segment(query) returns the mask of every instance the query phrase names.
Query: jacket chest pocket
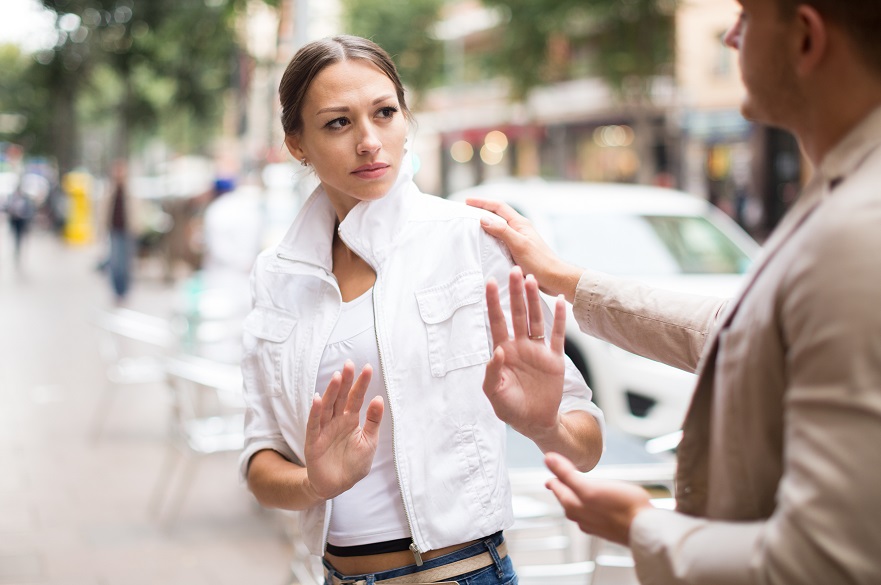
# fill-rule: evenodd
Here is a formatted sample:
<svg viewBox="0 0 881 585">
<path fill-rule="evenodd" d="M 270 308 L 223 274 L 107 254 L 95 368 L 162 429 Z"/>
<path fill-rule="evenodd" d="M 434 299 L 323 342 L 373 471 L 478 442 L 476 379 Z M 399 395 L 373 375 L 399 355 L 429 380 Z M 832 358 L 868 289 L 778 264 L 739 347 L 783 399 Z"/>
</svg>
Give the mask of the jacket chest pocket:
<svg viewBox="0 0 881 585">
<path fill-rule="evenodd" d="M 286 383 L 292 380 L 292 372 L 288 371 L 294 360 L 285 358 L 287 352 L 294 351 L 293 344 L 288 342 L 294 329 L 296 321 L 291 315 L 270 308 L 256 307 L 251 311 L 243 322 L 245 354 L 243 361 L 243 374 L 248 382 L 252 383 L 261 394 L 272 396 L 280 396 Z"/>
<path fill-rule="evenodd" d="M 485 363 L 489 360 L 490 355 L 483 303 L 484 295 L 484 286 L 482 272 L 475 270 L 461 273 L 445 283 L 415 292 L 419 311 L 427 332 L 430 373 L 435 377 L 442 377 L 452 370 Z"/>
</svg>

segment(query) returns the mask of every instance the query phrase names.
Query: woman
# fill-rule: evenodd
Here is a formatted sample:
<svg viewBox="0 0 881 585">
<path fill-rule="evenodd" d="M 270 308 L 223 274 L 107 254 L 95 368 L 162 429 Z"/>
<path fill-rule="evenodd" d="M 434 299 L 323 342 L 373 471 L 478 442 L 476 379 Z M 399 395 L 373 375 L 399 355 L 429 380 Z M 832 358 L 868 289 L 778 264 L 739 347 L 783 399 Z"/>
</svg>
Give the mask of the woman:
<svg viewBox="0 0 881 585">
<path fill-rule="evenodd" d="M 513 344 L 557 365 L 566 391 L 548 400 L 527 394 L 508 381 L 482 393 L 481 386 L 491 347 L 483 290 L 487 279 L 502 280 L 501 298 L 507 306 L 510 257 L 478 224 L 481 212 L 418 192 L 404 151 L 410 116 L 396 69 L 383 49 L 362 38 L 343 36 L 307 44 L 292 58 L 279 87 L 287 149 L 305 166 L 311 166 L 321 182 L 280 244 L 259 256 L 252 277 L 253 310 L 245 320 L 246 445 L 241 460 L 241 473 L 262 506 L 302 511 L 303 536 L 312 553 L 324 556 L 328 584 L 356 580 L 419 583 L 452 582 L 471 585 L 517 583 L 500 531 L 512 524 L 511 495 L 505 464 L 505 426 L 496 413 L 543 448 L 574 456 L 584 469 L 595 464 L 601 450 L 601 414 L 590 401 L 590 392 L 570 362 L 563 368 L 561 319 L 557 319 L 552 348 L 547 346 L 536 281 L 527 285 L 532 324 L 515 318 Z M 511 308 L 526 311 L 521 285 Z"/>
</svg>

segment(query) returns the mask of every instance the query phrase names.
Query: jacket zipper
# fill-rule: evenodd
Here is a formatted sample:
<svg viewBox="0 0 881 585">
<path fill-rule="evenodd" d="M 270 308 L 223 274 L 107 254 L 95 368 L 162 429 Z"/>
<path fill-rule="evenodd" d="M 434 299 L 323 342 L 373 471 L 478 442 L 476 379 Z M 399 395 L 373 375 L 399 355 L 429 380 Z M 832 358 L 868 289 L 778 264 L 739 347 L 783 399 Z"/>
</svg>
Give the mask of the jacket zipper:
<svg viewBox="0 0 881 585">
<path fill-rule="evenodd" d="M 389 391 L 378 329 L 377 292 L 379 281 L 379 277 L 377 272 L 377 278 L 374 284 L 373 298 L 374 310 L 374 328 L 380 364 L 380 369 L 389 403 L 389 412 L 391 417 L 393 441 L 393 458 L 399 490 L 409 528 L 412 536 L 414 532 L 410 514 L 404 494 L 403 485 L 400 478 L 400 473 L 397 456 L 397 443 L 395 429 L 395 419 L 391 396 Z M 417 566 L 423 566 L 423 561 L 421 557 L 421 552 L 413 539 L 410 543 L 409 548 L 413 555 Z"/>
<path fill-rule="evenodd" d="M 322 538 L 322 550 L 325 550 L 329 531 L 330 522 L 333 512 L 332 500 L 328 500 L 326 504 L 330 510 L 324 523 Z M 338 301 L 340 305 L 338 305 L 336 315 L 334 319 L 334 324 L 338 321 L 341 310 L 341 305 L 342 300 L 338 285 L 328 277 L 323 280 L 333 288 L 338 294 Z M 280 253 L 275 254 L 280 259 L 291 262 L 300 262 L 304 264 L 310 264 L 286 256 Z M 328 339 L 334 330 L 332 325 L 325 336 L 323 347 L 326 347 Z M 312 382 L 312 387 L 316 389 L 317 383 L 317 367 Z M 320 353 L 317 359 L 321 359 Z M 324 269 L 322 266 L 317 267 Z"/>
<path fill-rule="evenodd" d="M 397 455 L 394 411 L 388 386 L 377 323 L 377 286 L 379 282 L 379 274 L 375 267 L 371 265 L 377 276 L 374 286 L 373 298 L 374 312 L 374 330 L 380 364 L 380 369 L 389 404 L 389 411 L 392 423 L 393 445 L 393 459 L 396 472 L 396 476 L 408 526 L 412 536 L 414 533 L 410 513 L 404 496 L 403 485 L 401 481 Z M 422 566 L 423 562 L 420 550 L 413 539 L 409 547 L 417 566 Z M 329 502 L 331 510 L 324 528 L 323 542 L 326 543 L 330 520 L 333 510 L 332 504 Z M 302 262 L 277 252 L 276 256 L 282 260 L 294 262 Z M 338 311 L 337 320 L 339 315 Z"/>
</svg>

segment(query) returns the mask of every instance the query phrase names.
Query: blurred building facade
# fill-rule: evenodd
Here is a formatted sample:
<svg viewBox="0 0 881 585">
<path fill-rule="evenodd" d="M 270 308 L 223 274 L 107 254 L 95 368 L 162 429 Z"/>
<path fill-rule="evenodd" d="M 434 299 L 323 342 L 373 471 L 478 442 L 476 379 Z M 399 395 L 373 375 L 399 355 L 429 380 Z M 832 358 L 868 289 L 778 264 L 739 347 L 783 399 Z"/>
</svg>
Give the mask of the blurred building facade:
<svg viewBox="0 0 881 585">
<path fill-rule="evenodd" d="M 753 125 L 742 118 L 739 107 L 744 95 L 736 53 L 721 42 L 736 13 L 732 0 L 685 0 L 673 4 L 674 66 L 651 80 L 647 97 L 639 102 L 626 102 L 600 78 L 578 75 L 530 90 L 524 100 L 512 100 L 509 82 L 483 73 L 474 64 L 499 45 L 505 31 L 505 12 L 484 6 L 479 0 L 450 0 L 445 6 L 442 20 L 427 33 L 443 42 L 446 72 L 444 85 L 425 92 L 414 104 L 417 121 L 412 148 L 421 166 L 416 180 L 425 191 L 444 195 L 494 178 L 510 176 L 541 176 L 554 179 L 646 183 L 676 187 L 714 202 L 760 238 L 773 227 L 799 188 L 804 166 L 794 141 L 784 133 Z M 278 83 L 290 57 L 306 42 L 343 31 L 340 0 L 282 0 L 276 9 L 254 2 L 241 25 L 248 52 L 240 72 L 240 99 L 228 108 L 225 149 L 245 173 L 272 162 L 289 161 L 279 122 Z M 560 59 L 585 60 L 591 56 L 563 47 Z"/>
<path fill-rule="evenodd" d="M 285 68 L 297 49 L 307 42 L 340 33 L 340 0 L 280 0 L 277 9 L 260 2 L 252 2 L 241 24 L 241 34 L 247 49 L 246 60 L 240 67 L 241 100 L 227 110 L 233 117 L 227 121 L 225 134 L 237 161 L 241 163 L 240 173 L 246 174 L 267 164 L 291 160 L 284 146 L 284 138 L 280 123 L 280 105 L 278 99 L 278 86 Z"/>
<path fill-rule="evenodd" d="M 449 3 L 445 18 L 433 33 L 444 41 L 452 82 L 425 95 L 417 114 L 419 125 L 415 147 L 423 163 L 418 179 L 429 192 L 445 194 L 501 176 L 542 176 L 555 179 L 647 183 L 680 188 L 717 204 L 753 233 L 762 236 L 776 224 L 800 184 L 803 166 L 796 144 L 787 134 L 751 124 L 739 113 L 744 94 L 736 52 L 722 44 L 723 35 L 733 23 L 736 8 L 730 0 L 687 0 L 674 4 L 674 66 L 670 73 L 652 78 L 648 99 L 636 104 L 623 101 L 598 77 L 578 77 L 533 89 L 523 101 L 511 101 L 508 83 L 495 79 L 475 79 L 468 76 L 469 63 L 505 33 L 504 16 L 472 0 Z M 574 52 L 567 58 L 585 58 Z"/>
</svg>

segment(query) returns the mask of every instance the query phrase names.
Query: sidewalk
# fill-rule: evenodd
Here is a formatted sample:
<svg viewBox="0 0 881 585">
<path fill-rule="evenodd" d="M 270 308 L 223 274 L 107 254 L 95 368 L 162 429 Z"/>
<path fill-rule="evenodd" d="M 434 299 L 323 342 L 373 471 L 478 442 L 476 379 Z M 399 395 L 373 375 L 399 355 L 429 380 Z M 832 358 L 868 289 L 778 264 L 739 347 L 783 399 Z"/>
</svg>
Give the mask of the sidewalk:
<svg viewBox="0 0 881 585">
<path fill-rule="evenodd" d="M 237 479 L 235 455 L 208 457 L 200 465 L 180 514 L 169 531 L 163 531 L 148 510 L 148 502 L 166 452 L 168 395 L 161 388 L 133 391 L 116 401 L 101 438 L 94 442 L 89 435 L 91 420 L 105 377 L 95 328 L 89 323 L 90 311 L 112 303 L 108 278 L 94 270 L 102 250 L 98 246 L 68 248 L 49 234 L 32 232 L 20 271 L 15 271 L 5 216 L 0 216 L 0 363 L 0 585 L 44 584 L 49 585 L 284 585 L 290 581 L 288 563 L 292 554 L 277 516 L 261 510 Z M 159 315 L 167 314 L 173 292 L 159 278 L 136 277 L 129 303 L 132 309 Z"/>
</svg>

